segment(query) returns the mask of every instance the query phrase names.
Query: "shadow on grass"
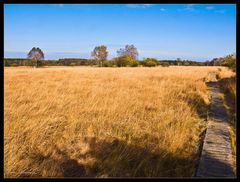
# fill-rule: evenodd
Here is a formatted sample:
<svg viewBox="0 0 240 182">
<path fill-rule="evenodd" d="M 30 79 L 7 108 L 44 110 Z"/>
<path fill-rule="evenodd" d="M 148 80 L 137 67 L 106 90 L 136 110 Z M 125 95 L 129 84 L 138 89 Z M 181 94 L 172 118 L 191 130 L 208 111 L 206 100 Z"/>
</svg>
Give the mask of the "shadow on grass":
<svg viewBox="0 0 240 182">
<path fill-rule="evenodd" d="M 20 178 L 31 177 L 41 177 L 45 176 L 50 177 L 80 177 L 80 176 L 84 177 L 85 171 L 85 166 L 81 164 L 75 159 L 71 159 L 67 153 L 61 150 L 55 145 L 53 149 L 56 154 L 57 154 L 59 159 L 55 159 L 50 155 L 45 155 L 39 151 L 34 150 L 34 152 L 31 152 L 29 156 L 27 157 L 30 162 L 30 164 L 37 168 L 37 172 L 27 172 L 29 173 L 22 172 L 20 176 Z M 44 171 L 48 171 L 47 172 L 48 175 L 43 175 Z M 30 168 L 29 171 L 31 171 Z"/>
<path fill-rule="evenodd" d="M 224 78 L 219 81 L 220 89 L 220 90 L 224 95 L 224 102 L 227 112 L 228 110 L 228 115 L 230 126 L 231 126 L 229 132 L 230 130 L 230 135 L 232 148 L 233 153 L 234 169 L 236 172 L 236 167 L 235 169 L 236 163 L 236 76 L 233 76 L 229 78 Z"/>
<path fill-rule="evenodd" d="M 164 150 L 159 150 L 151 151 L 148 146 L 143 147 L 139 146 L 142 138 L 135 138 L 134 142 L 139 142 L 139 145 L 130 144 L 128 142 L 114 138 L 107 138 L 103 140 L 99 140 L 94 137 L 85 137 L 84 140 L 89 146 L 89 150 L 84 154 L 80 154 L 71 159 L 70 155 L 71 155 L 57 147 L 56 144 L 53 148 L 55 154 L 53 159 L 52 155 L 45 156 L 40 152 L 36 152 L 32 155 L 27 157 L 35 167 L 39 169 L 38 174 L 23 174 L 19 177 L 40 177 L 44 176 L 49 177 L 176 177 L 193 176 L 195 170 L 194 168 L 195 164 L 194 157 L 183 157 L 180 153 L 174 154 Z M 90 164 L 81 161 L 88 160 L 89 159 L 94 159 L 94 164 Z M 43 168 L 49 172 L 43 175 Z M 147 137 L 157 140 L 158 139 L 151 136 Z"/>
<path fill-rule="evenodd" d="M 210 105 L 207 104 L 204 100 L 201 95 L 200 96 L 197 92 L 195 93 L 190 98 L 190 96 L 186 98 L 183 99 L 183 101 L 188 103 L 189 107 L 193 109 L 198 114 L 199 118 L 206 120 L 207 118 L 207 113 L 209 109 Z"/>
<path fill-rule="evenodd" d="M 228 78 L 224 78 L 220 80 L 219 79 L 220 90 L 224 95 L 224 100 L 227 106 L 228 106 L 227 110 L 229 111 L 229 118 L 233 127 L 236 123 L 235 124 L 236 116 L 236 97 L 232 91 L 230 90 L 229 85 L 230 84 L 235 84 L 236 86 L 236 76 Z"/>
<path fill-rule="evenodd" d="M 61 150 L 56 146 L 54 146 L 54 150 L 61 156 L 61 159 L 57 160 L 49 156 L 44 156 L 40 153 L 35 154 L 38 159 L 38 163 L 46 164 L 45 168 L 49 170 L 49 172 L 54 165 L 57 175 L 43 175 L 46 177 L 118 177 L 193 177 L 195 169 L 194 168 L 195 164 L 193 158 L 184 158 L 179 154 L 175 155 L 163 150 L 152 152 L 146 147 L 141 147 L 136 145 L 128 144 L 127 142 L 112 138 L 110 141 L 103 140 L 97 141 L 95 137 L 85 137 L 85 141 L 89 144 L 90 150 L 83 155 L 81 154 L 73 159 L 65 152 Z M 205 166 L 214 165 L 222 167 L 226 170 L 231 171 L 230 167 L 226 164 L 206 154 L 206 158 L 212 162 L 210 163 L 206 163 Z M 224 171 L 222 175 L 212 171 L 202 169 L 198 173 L 199 176 L 206 174 L 210 176 L 224 176 Z M 85 159 L 90 157 L 95 159 L 94 165 L 89 165 L 79 162 L 79 159 Z M 38 175 L 22 175 L 19 177 L 39 177 L 43 176 L 40 170 Z M 32 157 L 31 160 L 35 160 Z"/>
</svg>

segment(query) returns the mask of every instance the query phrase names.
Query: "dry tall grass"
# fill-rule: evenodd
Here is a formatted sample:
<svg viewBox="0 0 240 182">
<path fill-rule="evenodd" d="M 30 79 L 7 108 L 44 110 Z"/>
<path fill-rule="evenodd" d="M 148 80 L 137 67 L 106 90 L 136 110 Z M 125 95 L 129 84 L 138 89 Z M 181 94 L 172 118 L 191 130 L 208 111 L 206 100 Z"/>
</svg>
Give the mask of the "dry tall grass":
<svg viewBox="0 0 240 182">
<path fill-rule="evenodd" d="M 233 152 L 234 170 L 236 171 L 236 131 L 236 101 L 237 103 L 236 96 L 236 74 L 235 74 L 231 77 L 222 78 L 220 81 L 220 86 L 222 93 L 223 91 L 224 99 L 224 105 L 226 109 L 228 114 L 228 118 L 230 123 L 230 129 L 229 127 L 231 141 Z"/>
<path fill-rule="evenodd" d="M 189 176 L 193 175 L 200 131 L 206 112 L 208 101 L 207 89 L 203 79 L 211 71 L 219 71 L 218 67 L 182 67 L 130 68 L 101 68 L 81 67 L 63 68 L 5 68 L 4 73 L 4 177 L 39 177 L 58 177 L 77 176 L 88 177 L 159 176 Z M 221 74 L 225 76 L 229 74 L 227 69 L 221 68 Z"/>
</svg>

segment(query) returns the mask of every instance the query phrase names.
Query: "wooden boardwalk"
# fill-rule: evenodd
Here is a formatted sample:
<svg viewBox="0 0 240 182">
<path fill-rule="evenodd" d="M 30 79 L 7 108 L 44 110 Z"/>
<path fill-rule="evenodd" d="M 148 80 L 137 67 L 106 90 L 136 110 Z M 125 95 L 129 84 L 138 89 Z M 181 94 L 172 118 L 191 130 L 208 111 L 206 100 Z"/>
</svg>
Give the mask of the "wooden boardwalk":
<svg viewBox="0 0 240 182">
<path fill-rule="evenodd" d="M 223 101 L 219 94 L 219 87 L 218 82 L 215 81 L 206 83 L 211 91 L 211 97 L 212 97 L 206 133 L 204 141 L 199 165 L 197 170 L 196 177 L 235 177 L 233 169 L 232 149 L 231 146 L 229 130 L 229 124 L 227 118 L 227 114 L 225 109 L 223 105 Z"/>
</svg>

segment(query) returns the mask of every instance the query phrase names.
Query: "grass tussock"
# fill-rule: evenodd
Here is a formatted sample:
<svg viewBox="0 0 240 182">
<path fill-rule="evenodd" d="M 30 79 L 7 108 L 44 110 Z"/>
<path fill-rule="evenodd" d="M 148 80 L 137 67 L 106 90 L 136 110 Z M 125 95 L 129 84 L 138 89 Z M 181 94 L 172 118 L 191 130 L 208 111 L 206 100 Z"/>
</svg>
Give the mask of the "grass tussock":
<svg viewBox="0 0 240 182">
<path fill-rule="evenodd" d="M 220 83 L 220 87 L 222 92 L 224 96 L 224 104 L 228 114 L 228 116 L 230 123 L 230 127 L 229 132 L 230 130 L 231 143 L 233 151 L 234 161 L 234 166 L 237 166 L 235 165 L 236 163 L 236 75 L 234 74 L 230 76 L 232 77 L 227 77 L 221 78 Z"/>
<path fill-rule="evenodd" d="M 99 177 L 170 176 L 190 176 L 194 174 L 199 135 L 206 116 L 207 107 L 209 103 L 207 90 L 204 79 L 210 71 L 218 71 L 216 67 L 174 67 L 138 68 L 91 68 L 87 67 L 34 69 L 30 68 L 5 68 L 4 73 L 4 177 L 11 177 Z M 222 73 L 228 70 L 224 68 L 220 69 Z"/>
</svg>

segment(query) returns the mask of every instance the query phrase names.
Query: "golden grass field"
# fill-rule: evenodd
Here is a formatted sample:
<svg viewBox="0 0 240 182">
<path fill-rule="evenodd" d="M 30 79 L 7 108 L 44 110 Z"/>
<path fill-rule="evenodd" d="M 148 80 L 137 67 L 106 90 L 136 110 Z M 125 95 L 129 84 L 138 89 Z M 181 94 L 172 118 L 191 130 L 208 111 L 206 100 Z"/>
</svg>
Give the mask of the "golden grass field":
<svg viewBox="0 0 240 182">
<path fill-rule="evenodd" d="M 152 177 L 193 176 L 195 168 L 198 148 L 199 136 L 205 124 L 206 113 L 209 102 L 208 92 L 204 80 L 209 72 L 218 72 L 221 77 L 230 77 L 233 73 L 225 67 L 196 67 L 173 66 L 169 67 L 141 68 L 109 68 L 75 67 L 27 68 L 28 67 L 4 68 L 4 177 L 11 177 L 137 177 Z"/>
</svg>

